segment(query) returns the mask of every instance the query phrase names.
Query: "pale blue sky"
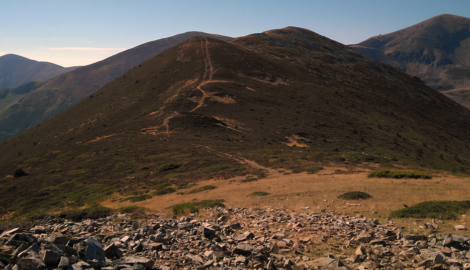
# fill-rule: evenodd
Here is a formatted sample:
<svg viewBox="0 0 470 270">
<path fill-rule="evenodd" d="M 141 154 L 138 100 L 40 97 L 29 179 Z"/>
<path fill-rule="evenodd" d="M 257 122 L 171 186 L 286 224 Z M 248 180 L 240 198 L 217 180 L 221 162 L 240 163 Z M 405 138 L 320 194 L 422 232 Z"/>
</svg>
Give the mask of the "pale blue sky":
<svg viewBox="0 0 470 270">
<path fill-rule="evenodd" d="M 345 44 L 357 43 L 375 35 L 389 33 L 409 26 L 434 16 L 446 13 L 470 17 L 470 0 L 462 0 L 313 0 L 307 1 L 297 0 L 285 1 L 269 0 L 208 0 L 204 1 L 188 0 L 157 1 L 131 0 L 40 0 L 0 0 L 0 54 L 14 53 L 36 60 L 53 62 L 64 66 L 85 65 L 98 61 L 124 50 L 146 42 L 189 31 L 200 31 L 236 37 L 287 26 L 303 27 Z"/>
</svg>

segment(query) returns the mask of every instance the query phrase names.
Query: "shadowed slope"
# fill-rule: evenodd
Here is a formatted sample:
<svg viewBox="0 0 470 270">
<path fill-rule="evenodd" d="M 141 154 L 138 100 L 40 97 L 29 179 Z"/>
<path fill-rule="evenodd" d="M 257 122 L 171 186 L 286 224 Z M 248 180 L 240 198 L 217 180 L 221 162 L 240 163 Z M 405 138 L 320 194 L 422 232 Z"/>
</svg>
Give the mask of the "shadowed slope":
<svg viewBox="0 0 470 270">
<path fill-rule="evenodd" d="M 130 69 L 153 57 L 159 53 L 191 38 L 197 36 L 208 36 L 224 40 L 228 40 L 232 38 L 199 32 L 188 32 L 167 38 L 161 39 L 143 44 L 115 55 L 99 62 L 79 68 L 71 72 L 66 73 L 38 85 L 37 82 L 35 87 L 29 87 L 29 92 L 19 91 L 16 89 L 9 89 L 9 95 L 4 98 L 0 97 L 0 141 L 8 139 L 21 133 L 27 129 L 37 125 L 75 104 L 101 87 L 110 82 Z"/>
<path fill-rule="evenodd" d="M 427 85 L 442 91 L 455 89 L 460 90 L 470 89 L 470 19 L 458 16 L 445 14 L 431 18 L 427 20 L 412 26 L 389 34 L 376 36 L 355 45 L 350 46 L 375 58 L 407 72 L 414 76 L 418 76 Z M 459 94 L 455 91 L 449 92 L 445 94 Z M 465 104 L 469 103 L 459 100 Z"/>
<path fill-rule="evenodd" d="M 10 87 L 14 87 L 33 81 L 38 81 L 47 80 L 66 72 L 76 69 L 76 67 L 65 68 L 52 63 L 35 61 L 24 57 L 12 54 L 9 54 L 0 56 L 0 89 Z"/>
<path fill-rule="evenodd" d="M 270 166 L 298 171 L 320 162 L 377 162 L 388 161 L 466 172 L 470 164 L 468 131 L 470 127 L 469 111 L 402 72 L 359 53 L 353 49 L 330 40 L 304 29 L 290 27 L 235 39 L 229 43 L 199 36 L 164 52 L 129 71 L 64 112 L 0 146 L 0 177 L 9 174 L 18 166 L 24 168 L 29 176 L 15 179 L 5 178 L 1 181 L 0 205 L 21 214 L 43 208 L 77 206 L 98 201 L 106 194 L 133 191 L 148 192 L 154 185 L 163 182 L 178 185 L 215 177 L 225 178 L 257 172 Z M 62 171 L 45 175 L 57 169 Z M 25 208 L 26 203 L 35 207 Z M 34 195 L 40 189 L 43 193 Z"/>
</svg>

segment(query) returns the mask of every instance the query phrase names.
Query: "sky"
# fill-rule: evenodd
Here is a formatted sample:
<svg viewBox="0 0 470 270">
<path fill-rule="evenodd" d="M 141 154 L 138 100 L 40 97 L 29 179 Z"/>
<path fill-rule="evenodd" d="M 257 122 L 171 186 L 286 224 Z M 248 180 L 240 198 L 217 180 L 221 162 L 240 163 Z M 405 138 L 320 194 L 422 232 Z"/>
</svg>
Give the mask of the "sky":
<svg viewBox="0 0 470 270">
<path fill-rule="evenodd" d="M 117 53 L 150 41 L 189 31 L 199 31 L 235 37 L 262 32 L 267 30 L 291 26 L 306 28 L 329 38 L 345 44 L 354 44 L 376 35 L 390 33 L 443 13 L 470 17 L 470 0 L 391 0 L 387 1 L 373 0 L 294 0 L 287 1 L 269 0 L 152 0 L 40 0 L 0 0 L 0 55 L 11 53 L 23 56 L 34 60 L 51 62 L 65 67 L 87 65 L 104 59 Z"/>
</svg>

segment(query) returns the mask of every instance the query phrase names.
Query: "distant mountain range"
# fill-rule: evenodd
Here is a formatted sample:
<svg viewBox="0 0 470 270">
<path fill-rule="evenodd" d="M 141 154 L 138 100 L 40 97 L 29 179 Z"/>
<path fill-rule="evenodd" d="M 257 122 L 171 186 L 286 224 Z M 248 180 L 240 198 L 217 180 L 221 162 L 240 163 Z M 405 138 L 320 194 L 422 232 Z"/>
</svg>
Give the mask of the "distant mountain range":
<svg viewBox="0 0 470 270">
<path fill-rule="evenodd" d="M 402 166 L 420 166 L 463 173 L 470 172 L 470 111 L 407 74 L 344 45 L 302 28 L 288 27 L 224 41 L 208 37 L 194 37 L 147 60 L 96 91 L 86 88 L 90 95 L 78 102 L 79 95 L 65 88 L 38 86 L 38 93 L 24 99 L 21 106 L 36 103 L 51 105 L 64 93 L 54 112 L 61 111 L 60 104 L 76 104 L 49 120 L 0 145 L 0 212 L 14 211 L 15 215 L 40 214 L 47 210 L 96 204 L 111 194 L 149 194 L 158 187 L 173 186 L 173 190 L 198 180 L 229 178 L 238 175 L 263 175 L 263 169 L 270 167 L 296 172 L 323 164 L 398 163 Z M 63 82 L 75 77 L 72 82 L 87 86 L 80 79 L 89 78 L 88 85 L 109 73 L 113 64 L 98 63 L 60 76 L 52 81 Z M 139 54 L 128 51 L 115 57 L 131 65 L 130 59 L 136 59 Z M 15 178 L 10 177 L 17 168 L 23 168 L 29 176 Z M 44 116 L 44 109 L 38 110 L 33 111 Z M 152 55 L 158 49 L 147 49 Z M 188 198 L 181 194 L 181 203 Z M 49 95 L 51 100 L 42 98 Z"/>
<path fill-rule="evenodd" d="M 78 67 L 73 67 L 65 68 L 55 64 L 47 62 L 39 62 L 20 56 L 12 54 L 8 54 L 6 55 L 0 56 L 0 89 L 2 88 L 15 87 L 33 81 L 41 81 L 50 79 L 63 73 L 70 72 Z"/>
<path fill-rule="evenodd" d="M 389 34 L 372 37 L 358 44 L 350 46 L 379 60 L 389 64 L 419 78 L 427 85 L 438 90 L 465 105 L 469 107 L 470 94 L 470 18 L 444 14 L 427 20 L 409 27 Z"/>
<path fill-rule="evenodd" d="M 188 32 L 170 37 L 149 42 L 125 51 L 93 64 L 79 68 L 48 80 L 31 82 L 31 80 L 42 80 L 46 78 L 28 79 L 24 78 L 23 82 L 29 83 L 14 88 L 0 89 L 0 141 L 14 137 L 28 129 L 41 123 L 63 111 L 73 105 L 130 69 L 166 50 L 191 38 L 197 36 L 211 37 L 222 40 L 230 40 L 230 37 L 200 32 Z M 19 58 L 7 55 L 2 57 L 6 59 Z M 51 64 L 47 64 L 57 68 L 61 67 Z"/>
</svg>

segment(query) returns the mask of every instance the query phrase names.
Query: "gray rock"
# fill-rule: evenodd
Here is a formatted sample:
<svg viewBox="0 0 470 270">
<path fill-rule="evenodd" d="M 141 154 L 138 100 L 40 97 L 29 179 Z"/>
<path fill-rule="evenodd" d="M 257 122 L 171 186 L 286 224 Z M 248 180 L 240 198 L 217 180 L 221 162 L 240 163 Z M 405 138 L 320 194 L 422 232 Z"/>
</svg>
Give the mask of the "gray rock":
<svg viewBox="0 0 470 270">
<path fill-rule="evenodd" d="M 58 268 L 68 268 L 70 265 L 70 260 L 66 257 L 62 257 L 61 256 L 60 261 L 58 265 Z"/>
<path fill-rule="evenodd" d="M 87 262 L 90 261 L 97 261 L 103 267 L 106 263 L 106 256 L 104 251 L 101 245 L 96 239 L 91 237 L 87 239 L 86 258 Z"/>
<path fill-rule="evenodd" d="M 58 253 L 54 251 L 48 250 L 46 250 L 42 252 L 42 258 L 41 256 L 42 261 L 47 265 L 45 266 L 57 266 L 59 263 L 61 259 L 61 255 Z"/>
<path fill-rule="evenodd" d="M 154 262 L 154 261 L 148 258 L 143 257 L 131 256 L 126 256 L 117 261 L 120 264 L 127 265 L 131 265 L 138 264 L 144 266 L 145 268 L 149 268 L 153 266 Z"/>
<path fill-rule="evenodd" d="M 247 243 L 239 243 L 234 250 L 234 254 L 247 255 L 247 256 L 251 254 L 253 250 L 253 246 Z"/>
</svg>

